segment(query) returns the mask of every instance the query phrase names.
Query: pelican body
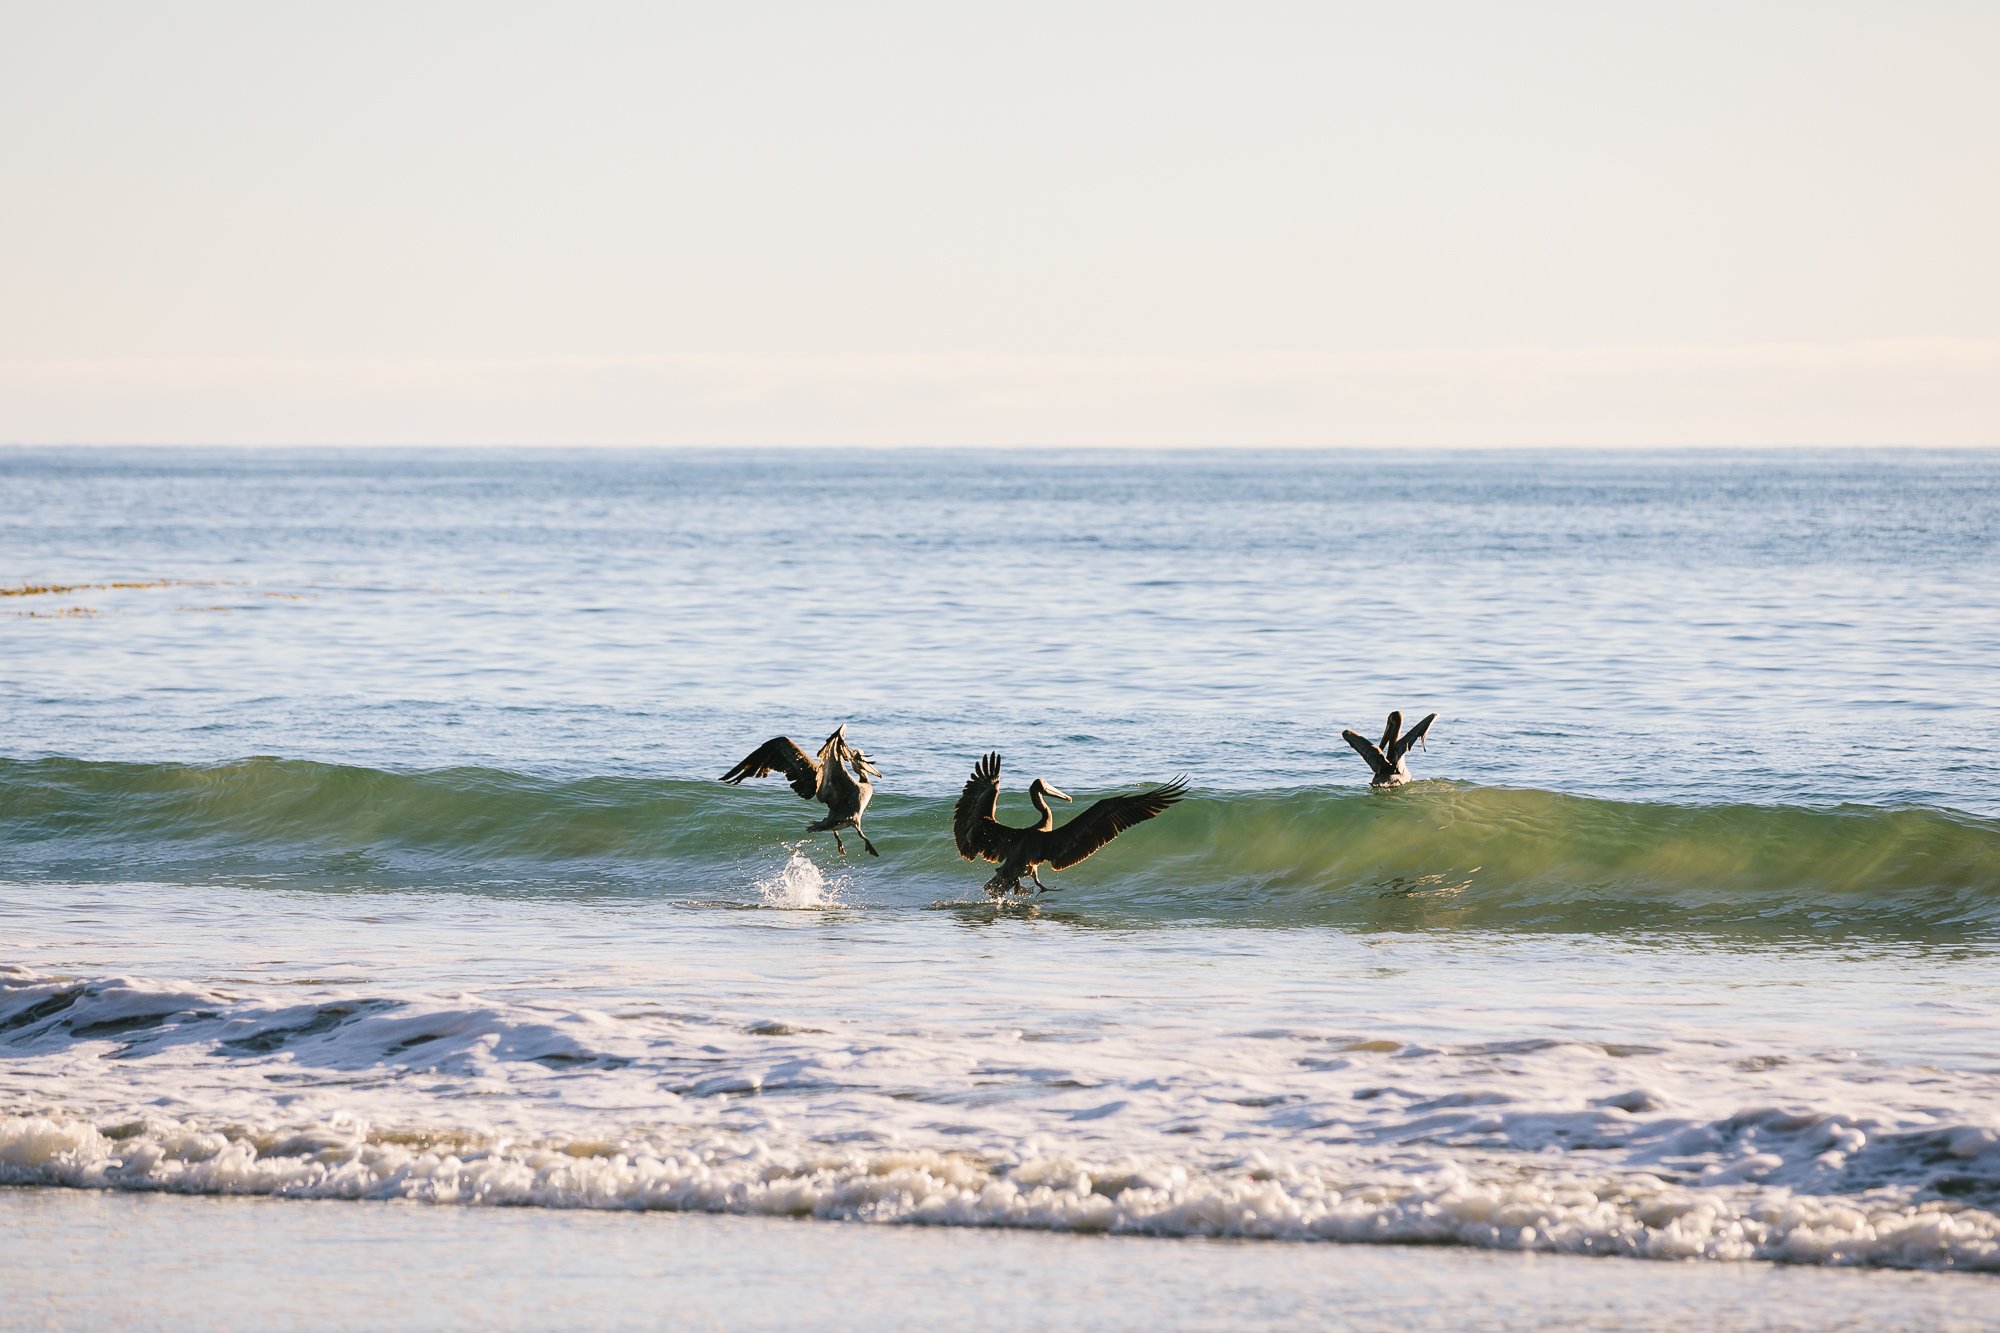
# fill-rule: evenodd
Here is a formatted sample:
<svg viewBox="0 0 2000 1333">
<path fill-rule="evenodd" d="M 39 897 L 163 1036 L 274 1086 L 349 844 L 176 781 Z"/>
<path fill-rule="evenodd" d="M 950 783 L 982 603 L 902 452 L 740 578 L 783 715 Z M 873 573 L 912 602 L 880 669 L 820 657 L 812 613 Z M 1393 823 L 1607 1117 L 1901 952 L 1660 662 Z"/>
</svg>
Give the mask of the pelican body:
<svg viewBox="0 0 2000 1333">
<path fill-rule="evenodd" d="M 1000 755 L 990 752 L 976 763 L 955 808 L 954 839 L 961 857 L 968 860 L 986 859 L 1000 864 L 984 889 L 991 898 L 1027 892 L 1020 883 L 1025 876 L 1039 892 L 1050 891 L 1035 871 L 1044 862 L 1054 870 L 1065 869 L 1089 857 L 1125 829 L 1158 815 L 1185 795 L 1186 781 L 1183 777 L 1146 792 L 1101 799 L 1058 829 L 1048 797 L 1068 802 L 1074 798 L 1038 777 L 1027 792 L 1040 817 L 1035 825 L 1024 828 L 1000 824 L 995 816 L 999 791 Z"/>
<path fill-rule="evenodd" d="M 1406 734 L 1401 734 L 1402 713 L 1393 710 L 1388 716 L 1379 747 L 1351 729 L 1342 731 L 1342 738 L 1368 762 L 1373 772 L 1370 786 L 1385 788 L 1399 786 L 1412 780 L 1405 760 L 1410 748 L 1420 742 L 1438 715 L 1434 713 L 1428 714 Z"/>
<path fill-rule="evenodd" d="M 872 796 L 872 778 L 881 774 L 866 754 L 846 741 L 844 723 L 822 744 L 815 759 L 787 737 L 773 737 L 722 776 L 721 781 L 735 786 L 748 778 L 766 776 L 776 770 L 784 773 L 793 791 L 803 799 L 818 801 L 828 807 L 826 817 L 806 824 L 807 832 L 832 831 L 841 856 L 846 852 L 839 830 L 851 827 L 872 857 L 880 854 L 862 829 L 860 821 Z"/>
</svg>

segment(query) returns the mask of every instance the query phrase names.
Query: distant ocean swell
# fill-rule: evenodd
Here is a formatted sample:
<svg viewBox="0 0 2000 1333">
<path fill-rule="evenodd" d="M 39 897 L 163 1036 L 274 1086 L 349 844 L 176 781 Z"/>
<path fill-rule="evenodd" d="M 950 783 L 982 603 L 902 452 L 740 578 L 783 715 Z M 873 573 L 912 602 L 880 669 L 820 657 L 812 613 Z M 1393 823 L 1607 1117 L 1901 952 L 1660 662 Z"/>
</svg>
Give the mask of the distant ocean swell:
<svg viewBox="0 0 2000 1333">
<path fill-rule="evenodd" d="M 1849 930 L 1985 935 L 2000 925 L 2000 821 L 1950 810 L 1627 803 L 1541 791 L 1423 782 L 1392 792 L 1344 789 L 1195 793 L 1187 802 L 1056 881 L 1073 891 L 1043 900 L 1054 907 L 1166 918 L 1221 918 L 1356 925 L 1532 926 L 1576 930 L 1664 927 Z M 272 882 L 329 889 L 418 887 L 517 892 L 593 890 L 724 900 L 750 882 L 746 868 L 798 841 L 814 809 L 778 789 L 735 792 L 701 780 L 598 777 L 564 780 L 473 767 L 406 773 L 295 760 L 255 759 L 208 766 L 52 759 L 0 761 L 0 874 L 14 878 Z M 949 843 L 950 799 L 879 795 L 867 822 L 885 857 L 851 859 L 864 877 L 853 906 L 976 896 L 984 872 L 959 861 Z"/>
</svg>

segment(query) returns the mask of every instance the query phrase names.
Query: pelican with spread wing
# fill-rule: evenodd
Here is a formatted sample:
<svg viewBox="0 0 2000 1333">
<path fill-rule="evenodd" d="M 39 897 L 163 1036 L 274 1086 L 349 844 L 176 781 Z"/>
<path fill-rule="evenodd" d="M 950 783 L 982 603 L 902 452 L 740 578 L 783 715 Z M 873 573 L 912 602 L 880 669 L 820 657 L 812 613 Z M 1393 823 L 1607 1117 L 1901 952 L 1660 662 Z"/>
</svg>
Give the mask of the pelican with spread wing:
<svg viewBox="0 0 2000 1333">
<path fill-rule="evenodd" d="M 1391 711 L 1379 747 L 1351 729 L 1342 731 L 1343 739 L 1367 761 L 1373 771 L 1371 787 L 1394 787 L 1410 781 L 1411 775 L 1405 761 L 1408 751 L 1421 741 L 1438 715 L 1434 712 L 1427 715 L 1407 733 L 1401 733 L 1402 715 L 1400 711 Z"/>
<path fill-rule="evenodd" d="M 872 778 L 881 775 L 867 755 L 847 742 L 844 723 L 822 745 L 815 759 L 787 737 L 773 737 L 722 776 L 721 781 L 735 786 L 748 778 L 766 776 L 775 771 L 783 773 L 797 796 L 827 805 L 828 815 L 807 825 L 808 832 L 832 831 L 841 856 L 846 854 L 839 830 L 849 828 L 856 832 L 870 856 L 880 855 L 861 827 L 861 818 L 872 796 Z"/>
<path fill-rule="evenodd" d="M 1027 791 L 1040 816 L 1039 823 L 1023 829 L 999 823 L 995 816 L 999 791 L 1000 755 L 990 752 L 976 763 L 956 805 L 953 834 L 959 854 L 966 860 L 984 859 L 1000 863 L 984 890 L 993 898 L 1026 891 L 1019 882 L 1026 876 L 1040 892 L 1049 891 L 1036 874 L 1037 864 L 1046 863 L 1054 870 L 1065 869 L 1091 856 L 1124 830 L 1160 814 L 1186 794 L 1185 777 L 1148 791 L 1098 800 L 1077 817 L 1057 828 L 1047 797 L 1071 802 L 1071 797 L 1038 777 Z"/>
</svg>

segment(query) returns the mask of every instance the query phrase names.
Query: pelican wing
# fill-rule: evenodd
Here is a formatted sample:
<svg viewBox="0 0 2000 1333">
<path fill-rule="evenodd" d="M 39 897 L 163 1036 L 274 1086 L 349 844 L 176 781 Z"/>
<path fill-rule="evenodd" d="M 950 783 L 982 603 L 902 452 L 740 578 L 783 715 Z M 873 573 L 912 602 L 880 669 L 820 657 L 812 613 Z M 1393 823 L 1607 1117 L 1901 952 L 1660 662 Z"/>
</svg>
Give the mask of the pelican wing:
<svg viewBox="0 0 2000 1333">
<path fill-rule="evenodd" d="M 1409 749 L 1423 738 L 1429 727 L 1438 715 L 1434 712 L 1427 715 L 1390 747 L 1386 752 L 1391 764 L 1399 763 Z"/>
<path fill-rule="evenodd" d="M 1381 751 L 1369 740 L 1353 730 L 1349 729 L 1341 733 L 1343 738 L 1370 766 L 1372 771 L 1378 775 L 1392 771 L 1392 766 L 1385 759 Z"/>
<path fill-rule="evenodd" d="M 1043 857 L 1053 869 L 1060 870 L 1082 861 L 1104 846 L 1125 829 L 1156 816 L 1183 797 L 1186 789 L 1186 778 L 1178 778 L 1166 785 L 1138 794 L 1100 799 L 1076 818 L 1044 835 L 1041 848 Z"/>
<path fill-rule="evenodd" d="M 1000 757 L 997 753 L 989 753 L 977 761 L 955 807 L 953 826 L 955 844 L 962 858 L 975 861 L 981 857 L 993 861 L 1001 860 L 1007 849 L 1007 835 L 1012 831 L 999 824 L 995 817 L 999 791 Z"/>
<path fill-rule="evenodd" d="M 845 766 L 852 752 L 845 736 L 844 722 L 823 743 L 818 752 L 815 765 L 819 775 L 819 785 L 815 793 L 818 800 L 832 808 L 838 802 L 852 802 L 856 785 Z"/>
<path fill-rule="evenodd" d="M 800 747 L 788 738 L 780 736 L 766 742 L 721 777 L 721 781 L 733 785 L 739 784 L 747 778 L 766 776 L 775 771 L 783 772 L 795 793 L 808 800 L 814 799 L 819 789 L 821 774 L 819 767 Z"/>
<path fill-rule="evenodd" d="M 845 724 L 843 724 L 822 743 L 817 755 L 817 763 L 823 769 L 831 763 L 836 766 L 844 760 L 850 749 L 845 738 Z"/>
</svg>

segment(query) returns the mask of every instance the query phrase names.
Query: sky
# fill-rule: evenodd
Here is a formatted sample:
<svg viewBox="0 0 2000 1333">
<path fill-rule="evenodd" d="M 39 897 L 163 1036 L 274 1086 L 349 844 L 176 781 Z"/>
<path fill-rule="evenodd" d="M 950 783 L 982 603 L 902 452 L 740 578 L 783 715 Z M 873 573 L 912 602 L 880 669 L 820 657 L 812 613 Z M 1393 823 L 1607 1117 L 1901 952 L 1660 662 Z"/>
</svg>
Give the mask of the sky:
<svg viewBox="0 0 2000 1333">
<path fill-rule="evenodd" d="M 1318 3 L 787 4 L 259 3 L 0 0 L 0 443 L 910 445 L 1995 445 L 2000 439 L 2000 9 L 1992 0 Z"/>
</svg>

